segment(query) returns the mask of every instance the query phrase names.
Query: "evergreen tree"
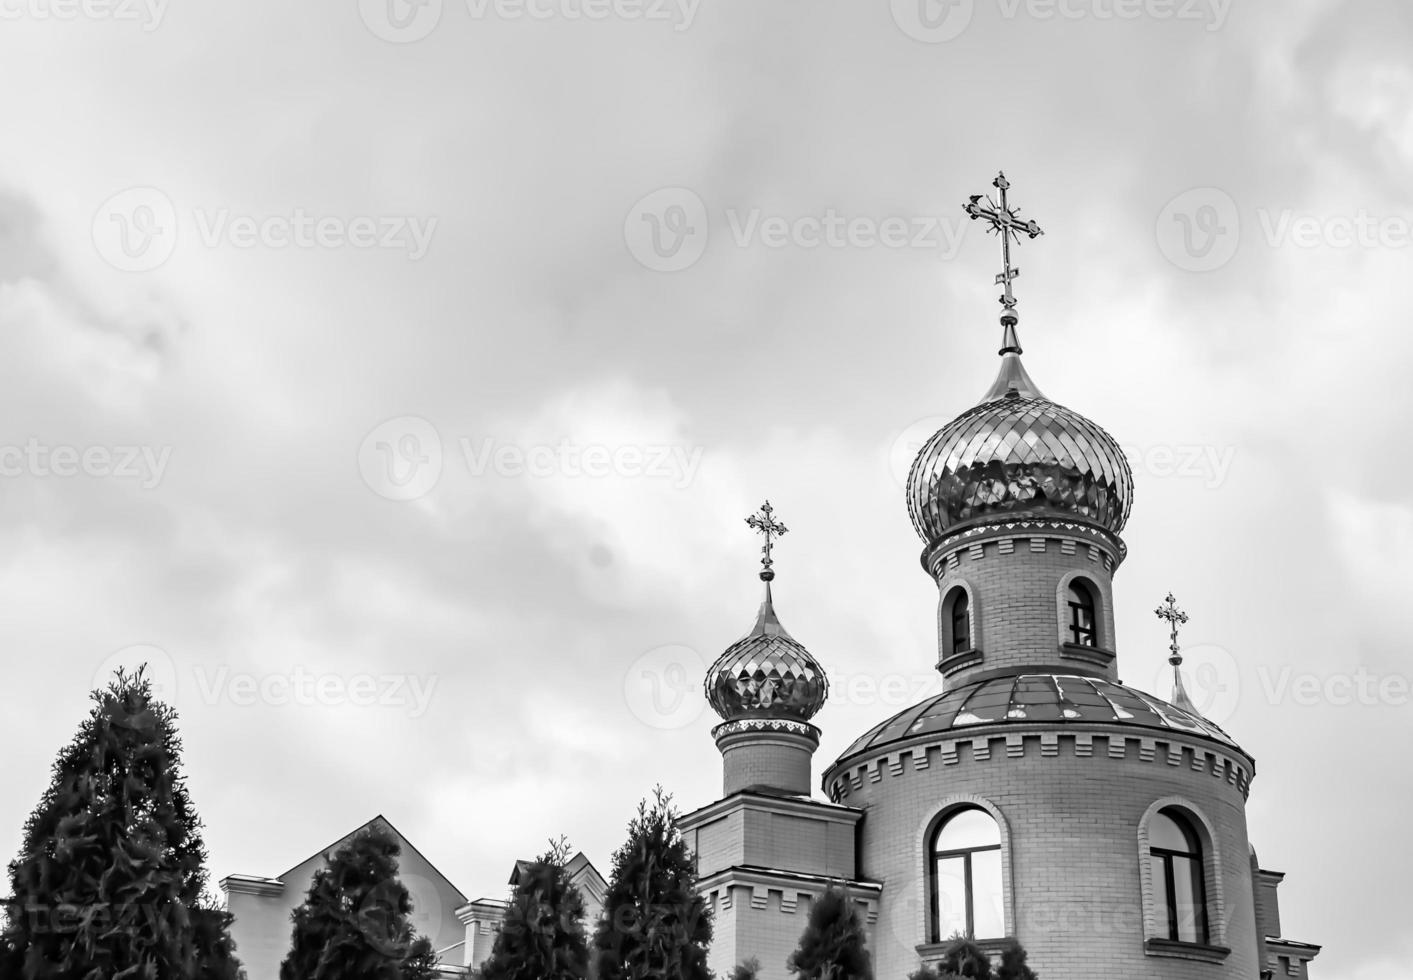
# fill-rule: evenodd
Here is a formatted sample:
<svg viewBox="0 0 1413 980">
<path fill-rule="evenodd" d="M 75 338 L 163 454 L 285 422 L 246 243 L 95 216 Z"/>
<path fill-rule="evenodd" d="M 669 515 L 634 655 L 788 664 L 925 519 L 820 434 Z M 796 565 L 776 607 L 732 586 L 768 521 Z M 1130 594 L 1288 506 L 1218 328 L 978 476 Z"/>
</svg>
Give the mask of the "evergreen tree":
<svg viewBox="0 0 1413 980">
<path fill-rule="evenodd" d="M 520 869 L 505 916 L 489 957 L 480 969 L 483 980 L 581 980 L 588 975 L 589 955 L 583 918 L 585 913 L 583 899 L 570 880 L 565 866 L 569 858 L 568 844 L 562 839 L 552 843 L 546 853 Z"/>
<path fill-rule="evenodd" d="M 809 919 L 796 950 L 789 958 L 787 965 L 801 980 L 872 980 L 873 975 L 864 932 L 852 902 L 842 890 L 829 888 L 812 906 Z"/>
<path fill-rule="evenodd" d="M 759 968 L 759 961 L 755 958 L 749 958 L 736 966 L 731 975 L 730 980 L 758 980 Z"/>
<path fill-rule="evenodd" d="M 658 786 L 651 805 L 644 799 L 629 826 L 628 840 L 615 853 L 604 909 L 594 937 L 597 980 L 708 980 L 707 951 L 713 927 L 703 899 L 697 892 L 694 859 L 679 828 L 679 815 L 671 804 L 671 798 Z"/>
<path fill-rule="evenodd" d="M 1027 952 L 1018 942 L 1010 941 L 1001 951 L 1001 961 L 996 971 L 996 980 L 1038 980 L 1038 975 L 1027 965 Z"/>
<path fill-rule="evenodd" d="M 229 929 L 234 917 L 222 908 L 212 895 L 205 895 L 192 911 L 195 949 L 198 968 L 193 980 L 242 980 L 244 974 L 234 954 L 235 945 L 230 936 Z M 0 970 L 0 979 L 5 976 Z"/>
<path fill-rule="evenodd" d="M 201 826 L 189 798 L 181 768 L 175 711 L 154 697 L 150 681 L 142 668 L 130 675 L 120 670 L 107 688 L 93 692 L 91 712 L 53 764 L 51 782 L 25 826 L 21 852 L 9 866 L 11 901 L 0 949 L 0 962 L 9 959 L 4 980 L 189 980 L 194 977 L 233 980 L 241 975 L 227 930 L 228 917 L 203 915 L 200 907 L 207 880 Z"/>
<path fill-rule="evenodd" d="M 280 967 L 280 980 L 423 980 L 432 976 L 435 958 L 427 938 L 415 936 L 409 918 L 413 906 L 408 892 L 396 875 L 400 844 L 378 823 L 360 830 L 351 840 L 325 859 L 325 867 L 315 873 L 304 903 L 293 912 L 291 950 Z"/>
<path fill-rule="evenodd" d="M 993 972 L 990 956 L 971 940 L 960 938 L 954 940 L 944 953 L 937 971 L 927 966 L 909 975 L 909 980 L 957 980 L 961 978 L 972 980 L 1011 980 L 1038 980 L 1038 976 L 1026 963 L 1027 953 L 1019 943 L 1011 940 L 1002 948 L 1000 966 Z"/>
<path fill-rule="evenodd" d="M 972 940 L 963 938 L 955 939 L 944 953 L 939 966 L 939 973 L 943 978 L 962 977 L 972 980 L 993 980 L 992 966 L 988 954 Z"/>
</svg>

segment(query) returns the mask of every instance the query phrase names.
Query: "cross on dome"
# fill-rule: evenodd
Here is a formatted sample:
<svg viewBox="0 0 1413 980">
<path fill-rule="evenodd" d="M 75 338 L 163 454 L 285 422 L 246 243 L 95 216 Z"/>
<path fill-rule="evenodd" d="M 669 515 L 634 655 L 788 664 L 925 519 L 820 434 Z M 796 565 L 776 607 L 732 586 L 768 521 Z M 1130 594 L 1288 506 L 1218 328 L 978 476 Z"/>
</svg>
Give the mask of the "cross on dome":
<svg viewBox="0 0 1413 980">
<path fill-rule="evenodd" d="M 788 532 L 788 528 L 782 523 L 775 521 L 773 517 L 774 509 L 767 499 L 757 514 L 747 517 L 746 522 L 748 526 L 764 535 L 764 544 L 762 550 L 762 570 L 759 577 L 764 581 L 769 582 L 774 578 L 772 552 L 774 540 Z"/>
<path fill-rule="evenodd" d="M 1018 242 L 1022 232 L 1032 240 L 1044 233 L 1034 220 L 1020 219 L 1020 208 L 1010 208 L 1006 194 L 1010 184 L 1001 171 L 992 183 L 999 191 L 999 204 L 987 195 L 971 195 L 963 210 L 974 220 L 985 220 L 988 224 L 988 232 L 999 235 L 1002 246 L 1003 271 L 996 276 L 995 283 L 1004 286 L 1004 291 L 1000 299 L 1003 309 L 1000 319 L 1003 326 L 1003 345 L 999 353 L 1022 353 L 1015 328 L 1018 321 L 1011 282 L 1020 275 L 1020 268 L 1011 266 L 1010 247 L 1013 240 Z M 986 204 L 980 203 L 984 196 Z"/>
</svg>

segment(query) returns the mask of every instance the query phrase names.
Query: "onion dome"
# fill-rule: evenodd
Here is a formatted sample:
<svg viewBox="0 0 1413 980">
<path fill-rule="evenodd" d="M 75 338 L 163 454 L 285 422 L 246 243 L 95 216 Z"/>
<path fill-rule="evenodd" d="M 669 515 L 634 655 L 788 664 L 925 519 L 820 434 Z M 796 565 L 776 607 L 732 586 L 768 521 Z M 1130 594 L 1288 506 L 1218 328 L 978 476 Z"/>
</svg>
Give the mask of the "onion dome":
<svg viewBox="0 0 1413 980">
<path fill-rule="evenodd" d="M 1024 674 L 986 679 L 966 684 L 906 709 L 863 735 L 840 756 L 841 760 L 897 742 L 983 726 L 1041 723 L 1047 727 L 1067 723 L 1091 725 L 1101 723 L 1174 731 L 1205 737 L 1233 748 L 1239 747 L 1221 728 L 1192 710 L 1185 709 L 1118 683 L 1094 677 L 1042 674 Z"/>
<path fill-rule="evenodd" d="M 719 716 L 728 721 L 758 718 L 779 718 L 806 721 L 818 712 L 827 698 L 828 684 L 825 672 L 811 654 L 785 630 L 774 610 L 770 582 L 774 579 L 772 552 L 774 540 L 789 530 L 775 519 L 768 499 L 757 514 L 745 519 L 748 526 L 764 535 L 761 579 L 765 584 L 765 596 L 754 627 L 747 635 L 726 649 L 708 671 L 704 684 L 706 697 Z"/>
<path fill-rule="evenodd" d="M 1108 433 L 1085 417 L 1044 397 L 1024 369 L 1014 337 L 1014 325 L 1009 323 L 1000 372 L 980 403 L 942 428 L 926 442 L 913 463 L 907 483 L 908 512 L 919 535 L 930 544 L 943 539 L 957 525 L 1042 517 L 1085 520 L 1118 535 L 1129 516 L 1133 492 L 1132 474 L 1124 453 Z"/>
<path fill-rule="evenodd" d="M 995 279 L 1003 288 L 1000 322 L 1003 328 L 1002 363 L 998 377 L 979 403 L 934 434 L 915 459 L 907 483 L 908 510 L 917 533 L 930 545 L 944 539 L 956 526 L 1037 518 L 1082 519 L 1119 534 L 1127 519 L 1132 501 L 1132 475 L 1125 456 L 1113 439 L 1092 421 L 1044 397 L 1024 370 L 1016 328 L 1019 321 L 1012 285 L 1021 272 L 1011 262 L 1011 247 L 1024 236 L 1032 240 L 1044 233 L 1034 220 L 1024 219 L 1008 199 L 1009 182 L 1003 172 L 992 182 L 1000 201 L 974 194 L 963 208 L 972 220 L 980 220 L 1000 239 L 1003 270 Z"/>
<path fill-rule="evenodd" d="M 728 647 L 708 671 L 705 683 L 706 697 L 719 716 L 728 721 L 754 717 L 787 718 L 804 721 L 815 715 L 827 699 L 828 683 L 824 670 L 809 652 L 785 630 L 774 610 L 769 581 L 766 581 L 766 593 L 755 626 L 745 637 Z"/>
</svg>

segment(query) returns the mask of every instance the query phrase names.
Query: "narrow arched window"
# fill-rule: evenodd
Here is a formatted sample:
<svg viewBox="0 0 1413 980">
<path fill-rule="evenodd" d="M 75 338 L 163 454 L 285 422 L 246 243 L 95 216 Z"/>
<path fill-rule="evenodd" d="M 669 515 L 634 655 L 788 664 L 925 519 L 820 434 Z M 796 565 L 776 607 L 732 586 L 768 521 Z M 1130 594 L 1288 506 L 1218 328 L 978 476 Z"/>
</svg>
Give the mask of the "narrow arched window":
<svg viewBox="0 0 1413 980">
<path fill-rule="evenodd" d="M 932 941 L 941 942 L 958 935 L 976 939 L 1004 938 L 1006 934 L 1002 872 L 1000 830 L 994 818 L 985 810 L 975 807 L 965 807 L 949 813 L 937 828 L 931 840 L 930 871 L 932 910 Z"/>
<path fill-rule="evenodd" d="M 1187 818 L 1178 809 L 1166 808 L 1154 815 L 1149 828 L 1150 856 L 1156 912 L 1156 922 L 1160 935 L 1170 940 L 1198 943 L 1208 943 L 1208 922 L 1201 841 Z"/>
<path fill-rule="evenodd" d="M 1098 647 L 1098 635 L 1096 625 L 1096 606 L 1093 593 L 1089 586 L 1082 581 L 1074 580 L 1068 586 L 1069 626 L 1069 642 L 1081 646 Z"/>
<path fill-rule="evenodd" d="M 971 621 L 968 595 L 964 589 L 959 589 L 955 592 L 951 605 L 950 615 L 951 621 L 951 642 L 952 652 L 961 652 L 971 649 Z"/>
</svg>

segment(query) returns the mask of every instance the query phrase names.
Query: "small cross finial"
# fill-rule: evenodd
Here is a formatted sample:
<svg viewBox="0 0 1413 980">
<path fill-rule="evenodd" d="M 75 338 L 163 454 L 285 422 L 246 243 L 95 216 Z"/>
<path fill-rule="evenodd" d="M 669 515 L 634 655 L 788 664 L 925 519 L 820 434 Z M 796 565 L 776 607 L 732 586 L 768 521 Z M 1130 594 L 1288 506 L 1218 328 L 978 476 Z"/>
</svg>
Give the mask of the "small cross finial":
<svg viewBox="0 0 1413 980">
<path fill-rule="evenodd" d="M 773 515 L 774 509 L 767 499 L 757 514 L 746 518 L 747 525 L 765 536 L 762 551 L 762 570 L 759 575 L 762 581 L 769 582 L 774 578 L 772 554 L 774 539 L 788 533 L 788 528 L 782 523 L 775 521 Z"/>
<path fill-rule="evenodd" d="M 1018 319 L 1011 282 L 1021 274 L 1019 268 L 1011 266 L 1010 247 L 1012 241 L 1018 242 L 1022 233 L 1033 239 L 1044 233 L 1034 220 L 1022 220 L 1019 216 L 1020 208 L 1009 208 L 1007 195 L 1010 184 L 1002 171 L 992 183 L 999 191 L 999 203 L 984 195 L 972 195 L 963 210 L 974 220 L 983 219 L 989 224 L 988 232 L 1000 235 L 1002 246 L 1003 271 L 996 276 L 995 283 L 1003 286 L 1004 290 L 1000 299 L 1003 309 L 1000 319 L 1003 329 L 1003 345 L 1000 354 L 1022 352 L 1015 329 Z"/>
<path fill-rule="evenodd" d="M 1188 622 L 1189 616 L 1177 607 L 1174 595 L 1170 591 L 1164 600 L 1165 604 L 1155 609 L 1155 615 L 1169 623 L 1171 627 L 1170 638 L 1170 652 L 1169 663 L 1175 667 L 1180 666 L 1182 661 L 1178 639 L 1179 626 Z"/>
</svg>

